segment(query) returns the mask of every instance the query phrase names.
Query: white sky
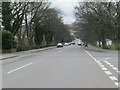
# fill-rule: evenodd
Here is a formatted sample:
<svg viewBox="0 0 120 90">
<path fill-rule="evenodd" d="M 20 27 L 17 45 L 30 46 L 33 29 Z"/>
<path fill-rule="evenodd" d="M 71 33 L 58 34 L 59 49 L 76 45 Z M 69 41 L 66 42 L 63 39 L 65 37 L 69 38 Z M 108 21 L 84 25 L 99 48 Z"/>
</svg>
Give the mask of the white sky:
<svg viewBox="0 0 120 90">
<path fill-rule="evenodd" d="M 61 10 L 63 14 L 63 22 L 66 24 L 70 24 L 74 22 L 75 21 L 74 12 L 74 8 L 78 3 L 75 1 L 71 1 L 70 3 L 70 0 L 68 1 L 64 1 L 63 0 L 59 1 L 51 2 L 53 3 L 53 7 L 55 7 Z"/>
</svg>

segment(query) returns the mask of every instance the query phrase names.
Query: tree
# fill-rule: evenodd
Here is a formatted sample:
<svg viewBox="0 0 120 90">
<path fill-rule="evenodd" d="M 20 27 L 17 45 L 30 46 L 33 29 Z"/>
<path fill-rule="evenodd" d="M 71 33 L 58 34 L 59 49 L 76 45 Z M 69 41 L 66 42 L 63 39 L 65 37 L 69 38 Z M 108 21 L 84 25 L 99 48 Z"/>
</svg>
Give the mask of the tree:
<svg viewBox="0 0 120 90">
<path fill-rule="evenodd" d="M 116 39 L 117 31 L 116 27 L 117 15 L 116 13 L 117 3 L 111 2 L 86 2 L 82 4 L 79 4 L 79 6 L 75 8 L 76 12 L 75 14 L 76 16 L 76 23 L 80 29 L 81 30 L 80 33 L 83 34 L 81 37 L 83 40 L 84 41 L 91 43 L 95 42 L 97 41 L 102 42 L 102 46 L 103 48 L 107 48 L 106 43 L 106 39 L 110 39 L 114 42 L 116 42 L 115 37 Z M 92 42 L 90 41 L 93 40 Z"/>
</svg>

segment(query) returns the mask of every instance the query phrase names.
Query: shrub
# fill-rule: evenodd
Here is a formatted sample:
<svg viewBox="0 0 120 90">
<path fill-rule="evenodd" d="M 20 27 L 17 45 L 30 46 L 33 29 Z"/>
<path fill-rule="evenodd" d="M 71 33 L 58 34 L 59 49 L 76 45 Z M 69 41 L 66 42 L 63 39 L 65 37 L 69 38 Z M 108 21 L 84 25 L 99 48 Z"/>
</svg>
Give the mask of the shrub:
<svg viewBox="0 0 120 90">
<path fill-rule="evenodd" d="M 13 35 L 11 32 L 4 30 L 2 32 L 2 49 L 8 49 L 15 48 L 16 47 L 16 43 Z"/>
<path fill-rule="evenodd" d="M 43 45 L 31 46 L 18 46 L 17 48 L 17 52 L 22 51 L 24 51 L 29 50 L 42 48 L 52 46 L 56 46 L 52 44 L 48 45 Z"/>
</svg>

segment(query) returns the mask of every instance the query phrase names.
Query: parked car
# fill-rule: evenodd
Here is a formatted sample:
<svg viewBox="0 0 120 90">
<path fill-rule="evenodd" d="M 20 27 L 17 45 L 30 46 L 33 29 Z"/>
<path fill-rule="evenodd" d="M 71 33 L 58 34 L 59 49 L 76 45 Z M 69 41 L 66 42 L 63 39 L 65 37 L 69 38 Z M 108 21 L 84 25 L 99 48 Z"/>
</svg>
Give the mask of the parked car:
<svg viewBox="0 0 120 90">
<path fill-rule="evenodd" d="M 83 44 L 79 43 L 78 42 L 78 46 L 81 46 Z"/>
<path fill-rule="evenodd" d="M 63 47 L 63 44 L 62 43 L 58 43 L 57 46 L 57 48 L 62 47 Z"/>
<path fill-rule="evenodd" d="M 68 43 L 64 43 L 64 46 L 68 46 L 69 44 Z"/>
<path fill-rule="evenodd" d="M 71 45 L 70 41 L 68 44 L 69 45 Z"/>
<path fill-rule="evenodd" d="M 75 45 L 75 42 L 72 42 L 72 45 Z"/>
</svg>

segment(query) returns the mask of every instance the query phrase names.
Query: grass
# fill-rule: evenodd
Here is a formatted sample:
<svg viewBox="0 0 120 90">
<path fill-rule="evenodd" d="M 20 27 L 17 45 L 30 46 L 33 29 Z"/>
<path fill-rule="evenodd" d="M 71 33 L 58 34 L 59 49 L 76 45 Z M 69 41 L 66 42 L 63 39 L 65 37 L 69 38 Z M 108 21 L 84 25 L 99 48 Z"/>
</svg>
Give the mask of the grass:
<svg viewBox="0 0 120 90">
<path fill-rule="evenodd" d="M 102 49 L 103 48 L 98 46 L 100 45 L 96 45 L 95 47 L 100 48 Z"/>
<path fill-rule="evenodd" d="M 109 50 L 118 50 L 118 48 L 116 48 L 115 44 L 113 44 L 108 46 L 107 46 Z M 94 46 L 97 48 L 101 48 L 102 50 L 102 47 L 99 47 L 99 45 Z M 120 50 L 120 46 L 119 44 L 119 48 Z"/>
</svg>

